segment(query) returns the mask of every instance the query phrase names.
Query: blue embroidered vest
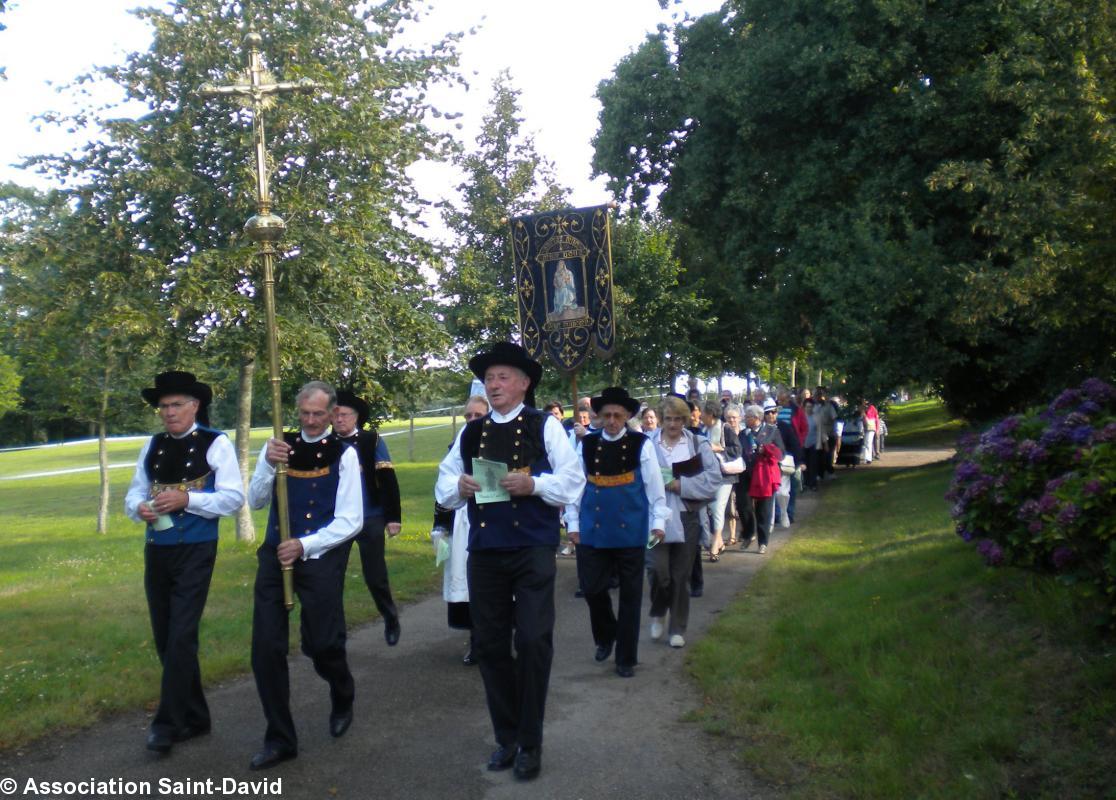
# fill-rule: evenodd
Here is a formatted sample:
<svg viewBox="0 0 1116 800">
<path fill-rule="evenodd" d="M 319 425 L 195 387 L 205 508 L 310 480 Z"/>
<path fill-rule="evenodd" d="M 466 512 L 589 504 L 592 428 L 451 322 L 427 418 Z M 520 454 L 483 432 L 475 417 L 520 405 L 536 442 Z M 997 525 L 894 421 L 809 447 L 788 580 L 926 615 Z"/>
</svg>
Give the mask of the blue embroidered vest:
<svg viewBox="0 0 1116 800">
<path fill-rule="evenodd" d="M 547 415 L 527 406 L 514 419 L 505 423 L 495 423 L 489 415 L 468 423 L 462 434 L 460 450 L 466 474 L 472 474 L 474 457 L 505 463 L 510 471 L 520 471 L 535 476 L 553 471 L 546 452 L 543 431 Z M 469 550 L 508 549 L 536 546 L 558 547 L 559 541 L 559 509 L 546 503 L 537 496 L 514 497 L 509 501 L 479 505 L 471 498 L 468 503 L 468 516 L 470 524 Z"/>
<path fill-rule="evenodd" d="M 291 538 L 299 538 L 315 532 L 334 520 L 337 490 L 339 483 L 339 466 L 340 458 L 347 446 L 333 433 L 314 443 L 306 443 L 298 432 L 285 432 L 284 439 L 291 447 L 287 470 L 287 490 L 290 525 L 289 530 Z M 277 500 L 273 492 L 265 543 L 277 547 L 279 543 Z"/>
<path fill-rule="evenodd" d="M 217 437 L 226 434 L 210 428 L 199 426 L 185 437 L 177 439 L 165 432 L 153 436 L 144 464 L 147 477 L 151 484 L 150 498 L 167 489 L 178 489 L 190 492 L 215 492 L 215 475 L 210 469 L 207 459 L 208 450 Z M 207 519 L 183 509 L 169 515 L 174 523 L 174 527 L 158 532 L 149 524 L 146 528 L 146 542 L 159 545 L 190 544 L 218 539 L 218 519 Z"/>
<path fill-rule="evenodd" d="M 618 441 L 606 441 L 599 432 L 587 435 L 582 441 L 582 454 L 587 480 L 579 511 L 581 542 L 592 547 L 603 548 L 644 547 L 649 536 L 649 509 L 641 470 L 640 457 L 646 435 L 628 430 Z"/>
</svg>

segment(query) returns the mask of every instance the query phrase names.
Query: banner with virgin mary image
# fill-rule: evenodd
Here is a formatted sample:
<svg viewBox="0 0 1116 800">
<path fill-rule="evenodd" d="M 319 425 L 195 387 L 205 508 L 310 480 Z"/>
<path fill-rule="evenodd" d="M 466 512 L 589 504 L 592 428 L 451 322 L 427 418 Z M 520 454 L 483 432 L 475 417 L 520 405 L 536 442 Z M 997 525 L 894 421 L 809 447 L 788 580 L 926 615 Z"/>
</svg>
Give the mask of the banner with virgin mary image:
<svg viewBox="0 0 1116 800">
<path fill-rule="evenodd" d="M 602 359 L 610 358 L 615 348 L 615 326 L 608 207 L 602 206 L 561 210 L 513 218 L 510 222 L 518 301 L 521 343 L 534 359 L 541 360 L 545 354 L 562 373 L 575 372 L 593 351 Z"/>
</svg>

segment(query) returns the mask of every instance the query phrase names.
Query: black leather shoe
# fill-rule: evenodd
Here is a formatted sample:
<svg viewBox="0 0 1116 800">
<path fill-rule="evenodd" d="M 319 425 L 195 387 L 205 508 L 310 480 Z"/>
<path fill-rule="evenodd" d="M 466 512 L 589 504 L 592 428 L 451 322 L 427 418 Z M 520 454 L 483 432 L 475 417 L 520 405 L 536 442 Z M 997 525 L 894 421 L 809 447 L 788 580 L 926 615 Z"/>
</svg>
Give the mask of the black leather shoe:
<svg viewBox="0 0 1116 800">
<path fill-rule="evenodd" d="M 249 769 L 254 771 L 258 770 L 269 769 L 285 761 L 293 759 L 298 755 L 296 750 L 269 745 L 265 745 L 264 749 L 255 754 L 252 758 L 249 765 Z"/>
<path fill-rule="evenodd" d="M 332 737 L 337 738 L 341 737 L 349 728 L 353 720 L 353 711 L 351 707 L 343 712 L 331 712 L 329 719 L 329 730 Z"/>
<path fill-rule="evenodd" d="M 175 743 L 180 743 L 196 737 L 209 734 L 211 729 L 208 724 L 203 726 L 187 726 L 176 731 L 172 738 Z"/>
<path fill-rule="evenodd" d="M 386 643 L 390 646 L 394 646 L 399 642 L 401 630 L 398 621 L 385 626 L 384 635 Z"/>
<path fill-rule="evenodd" d="M 488 771 L 503 771 L 512 767 L 516 760 L 517 752 L 515 746 L 505 745 L 501 745 L 492 753 L 488 762 L 487 767 Z"/>
<path fill-rule="evenodd" d="M 703 596 L 703 588 L 695 588 L 690 590 L 690 597 L 694 598 L 698 598 Z"/>
<path fill-rule="evenodd" d="M 155 731 L 150 731 L 147 737 L 146 744 L 146 749 L 156 752 L 165 754 L 170 752 L 173 744 L 172 737 L 168 734 Z"/>
<path fill-rule="evenodd" d="M 594 658 L 598 662 L 602 662 L 608 659 L 611 655 L 614 643 L 610 642 L 609 644 L 597 646 Z"/>
<path fill-rule="evenodd" d="M 520 780 L 530 780 L 536 778 L 540 772 L 541 768 L 541 747 L 533 748 L 520 748 L 515 756 L 514 773 L 515 777 Z"/>
<path fill-rule="evenodd" d="M 629 678 L 634 677 L 635 674 L 633 666 L 625 666 L 617 665 L 615 671 L 618 676 L 624 678 Z"/>
<path fill-rule="evenodd" d="M 467 666 L 472 666 L 477 664 L 477 662 L 474 653 L 473 649 L 470 645 L 462 660 L 462 663 Z"/>
</svg>

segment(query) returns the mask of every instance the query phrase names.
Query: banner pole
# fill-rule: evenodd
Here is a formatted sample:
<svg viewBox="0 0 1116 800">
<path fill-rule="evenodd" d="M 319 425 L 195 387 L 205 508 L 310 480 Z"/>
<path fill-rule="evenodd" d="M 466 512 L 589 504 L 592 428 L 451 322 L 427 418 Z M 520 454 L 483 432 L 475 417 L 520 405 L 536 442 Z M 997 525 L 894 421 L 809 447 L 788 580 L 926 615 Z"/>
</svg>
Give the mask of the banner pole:
<svg viewBox="0 0 1116 800">
<path fill-rule="evenodd" d="M 578 406 L 578 390 L 577 379 L 578 371 L 576 370 L 571 374 L 570 381 L 572 400 L 572 415 L 576 421 Z"/>
</svg>

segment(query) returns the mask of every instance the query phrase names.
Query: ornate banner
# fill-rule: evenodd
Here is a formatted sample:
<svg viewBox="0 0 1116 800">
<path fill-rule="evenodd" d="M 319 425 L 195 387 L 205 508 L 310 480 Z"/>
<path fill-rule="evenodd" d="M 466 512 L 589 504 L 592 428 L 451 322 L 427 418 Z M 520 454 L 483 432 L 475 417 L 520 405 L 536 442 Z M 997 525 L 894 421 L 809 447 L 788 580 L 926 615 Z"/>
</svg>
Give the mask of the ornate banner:
<svg viewBox="0 0 1116 800">
<path fill-rule="evenodd" d="M 562 372 L 571 373 L 583 363 L 593 348 L 602 360 L 611 356 L 615 346 L 615 323 L 613 301 L 609 219 L 607 206 L 567 209 L 514 218 L 510 221 L 522 344 L 533 358 L 541 360 L 545 353 Z"/>
</svg>

